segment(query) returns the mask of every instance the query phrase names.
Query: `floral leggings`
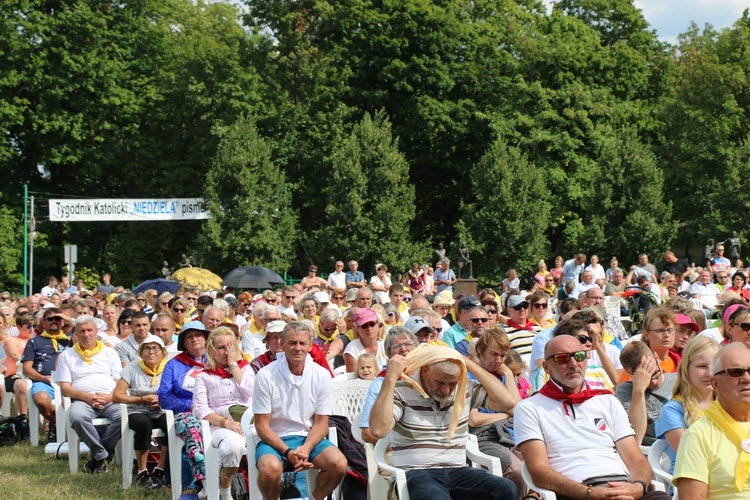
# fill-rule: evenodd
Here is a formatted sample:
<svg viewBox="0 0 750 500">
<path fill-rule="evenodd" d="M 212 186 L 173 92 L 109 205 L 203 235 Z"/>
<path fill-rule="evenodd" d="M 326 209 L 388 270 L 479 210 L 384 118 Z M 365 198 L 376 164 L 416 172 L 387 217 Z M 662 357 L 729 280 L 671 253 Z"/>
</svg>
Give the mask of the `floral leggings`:
<svg viewBox="0 0 750 500">
<path fill-rule="evenodd" d="M 193 416 L 192 412 L 184 412 L 174 415 L 175 431 L 177 436 L 185 442 L 185 447 L 192 474 L 195 480 L 204 480 L 206 471 L 205 466 L 204 446 L 201 434 L 201 423 Z"/>
</svg>

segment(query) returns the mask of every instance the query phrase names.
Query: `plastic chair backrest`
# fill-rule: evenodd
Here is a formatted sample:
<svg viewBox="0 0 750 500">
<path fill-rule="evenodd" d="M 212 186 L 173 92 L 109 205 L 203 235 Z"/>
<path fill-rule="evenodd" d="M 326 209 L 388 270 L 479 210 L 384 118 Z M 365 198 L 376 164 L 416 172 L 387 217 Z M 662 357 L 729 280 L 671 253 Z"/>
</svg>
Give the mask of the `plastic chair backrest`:
<svg viewBox="0 0 750 500">
<path fill-rule="evenodd" d="M 355 380 L 342 380 L 332 382 L 332 414 L 337 415 L 346 416 L 350 422 L 353 421 L 354 417 L 362 411 L 371 381 L 367 380 L 353 379 Z"/>
</svg>

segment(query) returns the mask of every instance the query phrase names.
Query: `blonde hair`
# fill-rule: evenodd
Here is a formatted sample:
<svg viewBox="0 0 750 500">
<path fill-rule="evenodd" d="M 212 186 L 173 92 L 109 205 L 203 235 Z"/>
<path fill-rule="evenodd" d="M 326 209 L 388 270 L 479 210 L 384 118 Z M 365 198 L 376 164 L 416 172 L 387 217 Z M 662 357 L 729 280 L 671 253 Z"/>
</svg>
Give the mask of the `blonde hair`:
<svg viewBox="0 0 750 500">
<path fill-rule="evenodd" d="M 368 352 L 362 354 L 357 358 L 356 367 L 356 377 L 359 378 L 359 371 L 362 366 L 364 362 L 369 361 L 375 371 L 374 375 L 377 375 L 378 366 L 377 365 L 376 359 L 374 355 Z"/>
<path fill-rule="evenodd" d="M 705 336 L 698 336 L 689 340 L 684 348 L 675 383 L 673 390 L 673 399 L 678 398 L 682 403 L 685 411 L 684 420 L 686 425 L 690 426 L 697 420 L 703 416 L 703 411 L 699 405 L 700 398 L 696 389 L 690 380 L 689 371 L 691 365 L 695 357 L 711 351 L 719 352 L 720 345 L 712 338 Z"/>
<path fill-rule="evenodd" d="M 205 368 L 212 369 L 216 368 L 216 362 L 211 352 L 216 352 L 214 345 L 216 338 L 223 336 L 229 336 L 233 339 L 236 351 L 238 352 L 242 352 L 241 346 L 237 339 L 233 330 L 226 326 L 219 326 L 209 335 L 206 344 L 206 350 L 205 348 L 206 357 Z"/>
</svg>

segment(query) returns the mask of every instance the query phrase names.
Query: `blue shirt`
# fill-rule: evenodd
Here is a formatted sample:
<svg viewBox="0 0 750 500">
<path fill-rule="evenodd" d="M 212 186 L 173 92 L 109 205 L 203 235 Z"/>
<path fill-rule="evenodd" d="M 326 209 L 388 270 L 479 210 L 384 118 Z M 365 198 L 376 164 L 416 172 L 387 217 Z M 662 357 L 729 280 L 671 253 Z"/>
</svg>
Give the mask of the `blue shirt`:
<svg viewBox="0 0 750 500">
<path fill-rule="evenodd" d="M 348 282 L 361 282 L 365 280 L 364 274 L 360 271 L 355 272 L 357 273 L 351 273 L 353 272 L 349 271 L 345 273 L 345 281 Z"/>
<path fill-rule="evenodd" d="M 185 388 L 194 386 L 195 377 L 203 369 L 200 367 L 192 367 L 182 362 L 175 358 L 166 363 L 161 379 L 159 389 L 157 393 L 159 397 L 159 403 L 162 409 L 171 410 L 175 413 L 181 413 L 190 411 L 193 403 L 193 391 Z M 203 354 L 203 360 L 205 363 L 206 358 Z M 192 380 L 186 381 L 189 376 Z"/>
<path fill-rule="evenodd" d="M 455 278 L 455 274 L 452 269 L 449 268 L 447 271 L 443 271 L 439 266 L 434 272 L 433 277 L 434 281 L 450 281 L 452 282 Z M 436 287 L 436 293 L 439 293 L 445 290 L 452 290 L 452 285 L 441 284 Z"/>
<path fill-rule="evenodd" d="M 564 263 L 562 270 L 563 275 L 562 280 L 562 285 L 564 286 L 566 282 L 571 281 L 578 283 L 578 277 L 583 271 L 585 267 L 585 262 L 577 265 L 575 259 L 570 259 Z"/>
<path fill-rule="evenodd" d="M 684 419 L 685 415 L 685 410 L 681 401 L 670 400 L 662 407 L 660 415 L 654 424 L 655 432 L 657 439 L 665 439 L 666 432 L 677 429 L 686 429 L 687 427 Z M 676 457 L 676 452 L 669 445 L 667 451 L 671 464 L 668 473 L 673 474 Z"/>
<path fill-rule="evenodd" d="M 54 351 L 52 340 L 45 337 L 34 337 L 28 340 L 20 362 L 33 361 L 32 367 L 40 374 L 45 376 L 50 375 L 55 368 L 56 361 L 58 354 L 70 346 L 70 340 L 57 340 L 58 351 Z"/>
<path fill-rule="evenodd" d="M 446 343 L 450 347 L 455 348 L 457 343 L 464 339 L 468 333 L 460 324 L 461 323 L 456 322 L 453 326 L 443 333 L 442 341 Z"/>
</svg>

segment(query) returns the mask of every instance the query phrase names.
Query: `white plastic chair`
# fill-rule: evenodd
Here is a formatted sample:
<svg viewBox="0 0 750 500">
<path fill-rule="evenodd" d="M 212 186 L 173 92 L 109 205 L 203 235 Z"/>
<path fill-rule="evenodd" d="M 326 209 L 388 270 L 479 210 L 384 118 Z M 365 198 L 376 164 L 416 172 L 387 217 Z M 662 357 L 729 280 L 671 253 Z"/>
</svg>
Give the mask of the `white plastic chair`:
<svg viewBox="0 0 750 500">
<path fill-rule="evenodd" d="M 71 401 L 66 396 L 65 401 L 65 424 L 66 434 L 68 438 L 68 455 L 70 472 L 74 474 L 78 472 L 80 454 L 81 452 L 81 444 L 79 438 L 72 426 L 70 419 Z M 91 420 L 94 426 L 104 426 L 111 425 L 111 420 L 106 418 L 96 418 Z M 115 452 L 115 458 L 121 455 L 121 451 L 122 441 L 120 440 L 117 445 Z"/>
<path fill-rule="evenodd" d="M 207 500 L 218 500 L 220 486 L 219 479 L 220 467 L 218 449 L 212 445 L 212 436 L 209 422 L 206 420 L 201 420 L 201 426 L 202 437 L 204 444 L 204 451 L 206 472 L 206 476 L 204 484 L 206 489 Z"/>
<path fill-rule="evenodd" d="M 374 453 L 377 466 L 391 474 L 400 500 L 409 500 L 410 498 L 407 486 L 405 471 L 387 463 L 385 456 L 387 450 L 390 446 L 391 442 L 391 433 L 384 438 L 379 440 L 374 449 Z M 472 466 L 476 468 L 484 468 L 491 474 L 502 477 L 502 465 L 498 458 L 483 454 L 479 450 L 476 436 L 469 434 L 465 449 L 467 458 L 472 462 Z"/>
<path fill-rule="evenodd" d="M 352 380 L 357 379 L 356 373 L 352 372 L 350 373 L 342 373 L 334 376 L 332 380 L 333 382 L 337 382 L 347 380 Z"/>
<path fill-rule="evenodd" d="M 650 449 L 648 456 L 648 460 L 654 474 L 654 479 L 660 481 L 665 487 L 667 491 L 672 484 L 672 475 L 668 471 L 670 462 L 667 456 L 667 468 L 665 469 L 663 465 L 668 449 L 668 443 L 663 439 L 658 439 L 653 444 Z M 673 500 L 677 500 L 678 496 L 676 487 L 674 490 Z"/>
<path fill-rule="evenodd" d="M 387 498 L 389 484 L 387 479 L 379 474 L 377 464 L 374 453 L 374 446 L 370 443 L 363 441 L 360 425 L 362 417 L 362 412 L 357 414 L 352 422 L 352 434 L 354 438 L 364 446 L 367 464 L 368 474 L 368 499 L 373 500 L 378 500 Z"/>
<path fill-rule="evenodd" d="M 123 489 L 129 489 L 132 484 L 133 475 L 132 473 L 134 454 L 134 440 L 135 432 L 129 428 L 129 417 L 126 404 L 120 404 L 121 420 L 121 437 L 122 463 Z M 167 436 L 159 429 L 153 428 L 151 438 L 162 438 Z M 167 426 L 174 426 L 173 415 L 170 413 L 167 417 Z M 169 420 L 170 416 L 172 419 L 171 423 Z"/>
<path fill-rule="evenodd" d="M 40 434 L 39 430 L 44 421 L 43 417 L 40 415 L 38 407 L 34 402 L 31 396 L 31 389 L 32 381 L 26 378 L 29 397 L 28 412 L 28 416 L 30 439 L 31 446 L 38 446 Z M 57 441 L 61 443 L 65 441 L 66 433 L 65 416 L 65 412 L 59 386 L 53 383 L 54 396 L 52 402 L 55 408 L 55 420 L 57 437 Z M 40 423 L 36 425 L 32 424 L 38 421 Z"/>
<path fill-rule="evenodd" d="M 182 493 L 182 452 L 185 442 L 176 435 L 176 431 L 174 423 L 174 413 L 170 410 L 165 410 L 167 421 L 167 435 L 169 455 L 172 496 L 173 500 L 178 500 Z"/>
<path fill-rule="evenodd" d="M 334 380 L 332 383 L 332 414 L 337 415 L 346 416 L 351 423 L 355 416 L 362 412 L 369 387 L 372 381 L 368 380 L 354 379 L 349 380 Z"/>
<path fill-rule="evenodd" d="M 11 411 L 15 409 L 17 414 L 16 405 L 14 404 L 15 396 L 15 392 L 6 392 L 3 401 L 2 406 L 0 409 L 0 413 L 4 416 L 12 416 Z M 4 377 L 0 381 L 4 383 Z"/>
</svg>

